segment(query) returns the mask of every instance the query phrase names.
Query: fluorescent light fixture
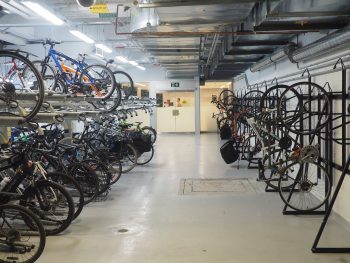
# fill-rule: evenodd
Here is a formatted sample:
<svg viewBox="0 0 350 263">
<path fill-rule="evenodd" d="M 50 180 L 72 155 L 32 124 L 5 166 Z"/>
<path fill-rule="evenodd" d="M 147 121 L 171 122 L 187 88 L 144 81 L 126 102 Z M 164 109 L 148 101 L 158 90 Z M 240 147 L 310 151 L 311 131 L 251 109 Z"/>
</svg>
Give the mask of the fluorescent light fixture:
<svg viewBox="0 0 350 263">
<path fill-rule="evenodd" d="M 94 40 L 87 36 L 81 32 L 76 30 L 69 30 L 70 33 L 80 39 L 87 43 L 92 44 L 94 43 Z"/>
<path fill-rule="evenodd" d="M 140 70 L 144 70 L 142 71 L 146 70 L 143 66 L 139 66 L 139 65 L 135 67 L 139 68 Z"/>
<path fill-rule="evenodd" d="M 134 61 L 129 61 L 129 65 L 130 64 L 134 66 L 138 66 L 138 63 Z"/>
<path fill-rule="evenodd" d="M 19 10 L 23 12 L 29 16 L 32 16 L 32 14 L 31 10 L 30 10 L 26 7 L 20 3 L 14 0 L 10 0 L 8 3 Z"/>
<path fill-rule="evenodd" d="M 135 83 L 139 86 L 146 87 L 146 85 L 139 83 Z"/>
<path fill-rule="evenodd" d="M 5 9 L 6 10 L 1 11 L 7 14 L 10 14 L 10 11 Z"/>
<path fill-rule="evenodd" d="M 6 2 L 1 0 L 0 3 L 0 5 L 9 11 L 16 14 L 21 16 L 25 18 L 30 18 L 30 16 L 26 13 L 20 10 L 14 6 L 9 4 L 9 3 Z"/>
<path fill-rule="evenodd" d="M 116 56 L 116 59 L 121 62 L 126 63 L 129 61 L 124 57 L 120 56 Z"/>
<path fill-rule="evenodd" d="M 112 53 L 112 49 L 111 49 L 103 44 L 95 44 L 96 47 L 106 52 L 107 53 Z"/>
<path fill-rule="evenodd" d="M 23 4 L 37 14 L 45 19 L 51 23 L 55 25 L 63 25 L 64 23 L 64 21 L 59 18 L 55 15 L 40 5 L 40 4 L 29 1 L 24 1 Z"/>
</svg>

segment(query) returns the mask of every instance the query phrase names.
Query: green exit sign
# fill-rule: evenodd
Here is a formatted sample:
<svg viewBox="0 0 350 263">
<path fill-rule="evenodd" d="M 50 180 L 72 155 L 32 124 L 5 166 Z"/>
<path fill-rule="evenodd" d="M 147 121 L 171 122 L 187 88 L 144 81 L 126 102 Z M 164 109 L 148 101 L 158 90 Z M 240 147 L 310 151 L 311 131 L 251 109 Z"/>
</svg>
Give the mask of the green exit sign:
<svg viewBox="0 0 350 263">
<path fill-rule="evenodd" d="M 174 88 L 180 87 L 180 86 L 179 82 L 172 82 L 171 85 L 171 87 L 176 87 Z"/>
</svg>

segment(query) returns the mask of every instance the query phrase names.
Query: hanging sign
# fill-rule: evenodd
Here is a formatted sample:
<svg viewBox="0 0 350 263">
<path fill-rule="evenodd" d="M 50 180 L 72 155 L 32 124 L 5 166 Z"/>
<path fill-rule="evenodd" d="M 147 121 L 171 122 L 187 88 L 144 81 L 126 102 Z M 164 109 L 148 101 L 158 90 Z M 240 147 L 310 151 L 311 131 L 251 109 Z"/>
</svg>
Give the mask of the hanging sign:
<svg viewBox="0 0 350 263">
<path fill-rule="evenodd" d="M 96 4 L 90 7 L 90 11 L 94 14 L 105 14 L 110 13 L 109 8 L 108 10 L 108 5 L 106 4 Z"/>
</svg>

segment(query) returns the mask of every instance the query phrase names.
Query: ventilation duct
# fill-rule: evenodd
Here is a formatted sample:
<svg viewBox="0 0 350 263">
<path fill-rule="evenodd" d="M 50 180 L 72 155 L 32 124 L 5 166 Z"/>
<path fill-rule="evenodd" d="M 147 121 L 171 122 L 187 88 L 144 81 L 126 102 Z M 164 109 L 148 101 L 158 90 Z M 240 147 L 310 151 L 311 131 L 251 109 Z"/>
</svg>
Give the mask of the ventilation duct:
<svg viewBox="0 0 350 263">
<path fill-rule="evenodd" d="M 333 50 L 349 45 L 350 39 L 350 26 L 348 26 L 341 30 L 335 32 L 327 36 L 322 38 L 316 42 L 305 46 L 294 51 L 291 57 L 292 62 L 298 63 L 304 60 L 310 59 L 314 57 Z"/>
<path fill-rule="evenodd" d="M 295 50 L 296 46 L 296 44 L 292 43 L 287 46 L 278 50 L 271 55 L 268 56 L 264 58 L 256 63 L 250 68 L 251 72 L 256 72 L 262 70 L 279 61 L 280 61 L 285 58 L 290 56 L 291 53 Z"/>
</svg>

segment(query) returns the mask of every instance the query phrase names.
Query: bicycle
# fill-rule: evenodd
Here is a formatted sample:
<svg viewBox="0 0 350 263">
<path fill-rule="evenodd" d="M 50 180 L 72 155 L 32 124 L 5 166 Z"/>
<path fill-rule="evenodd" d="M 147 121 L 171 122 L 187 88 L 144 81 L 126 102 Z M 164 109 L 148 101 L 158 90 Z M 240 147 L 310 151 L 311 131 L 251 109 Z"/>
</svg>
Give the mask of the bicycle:
<svg viewBox="0 0 350 263">
<path fill-rule="evenodd" d="M 28 122 L 32 120 L 40 110 L 44 97 L 44 84 L 40 74 L 32 63 L 25 57 L 15 52 L 9 51 L 0 51 L 0 116 L 21 117 L 23 118 L 22 122 Z M 21 70 L 13 70 L 14 64 L 18 67 L 21 65 Z M 24 98 L 29 97 L 25 101 L 16 99 L 20 97 Z M 7 74 L 12 71 L 10 75 Z"/>
<path fill-rule="evenodd" d="M 97 64 L 89 65 L 85 63 L 86 54 L 80 54 L 81 59 L 74 59 L 54 49 L 55 45 L 61 43 L 53 41 L 47 40 L 42 44 L 49 45 L 49 50 L 43 61 L 33 61 L 33 63 L 39 70 L 44 80 L 50 80 L 51 82 L 47 87 L 48 90 L 55 91 L 61 93 L 68 93 L 69 91 L 68 86 L 74 94 L 81 93 L 85 95 L 93 95 L 102 99 L 103 100 L 93 104 L 96 108 L 104 108 L 108 110 L 113 110 L 119 106 L 121 99 L 120 89 L 116 87 L 116 83 L 114 75 L 106 66 Z M 55 67 L 57 70 L 56 72 L 49 63 L 51 59 L 54 63 Z M 74 67 L 69 67 L 65 65 L 65 61 L 69 61 Z M 112 100 L 107 101 L 110 97 Z"/>
</svg>

